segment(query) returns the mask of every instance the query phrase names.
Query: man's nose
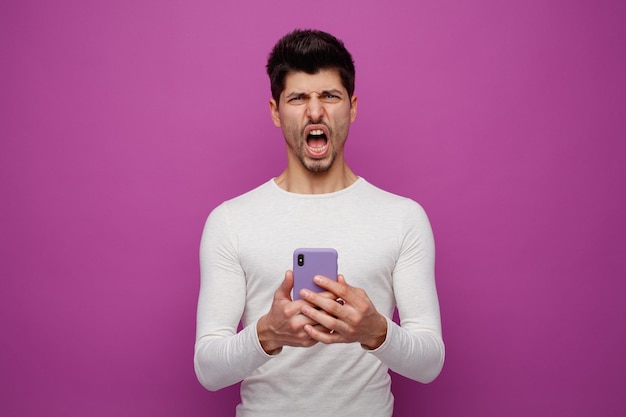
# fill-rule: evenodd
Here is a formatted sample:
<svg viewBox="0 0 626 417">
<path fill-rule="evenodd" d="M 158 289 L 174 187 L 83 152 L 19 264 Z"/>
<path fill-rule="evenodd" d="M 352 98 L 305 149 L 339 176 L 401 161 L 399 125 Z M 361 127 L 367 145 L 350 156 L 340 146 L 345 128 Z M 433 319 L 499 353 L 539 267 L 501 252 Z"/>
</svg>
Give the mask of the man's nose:
<svg viewBox="0 0 626 417">
<path fill-rule="evenodd" d="M 307 103 L 307 115 L 311 121 L 317 121 L 321 120 L 324 114 L 324 108 L 323 104 L 320 99 L 320 98 L 313 94 L 309 99 Z"/>
</svg>

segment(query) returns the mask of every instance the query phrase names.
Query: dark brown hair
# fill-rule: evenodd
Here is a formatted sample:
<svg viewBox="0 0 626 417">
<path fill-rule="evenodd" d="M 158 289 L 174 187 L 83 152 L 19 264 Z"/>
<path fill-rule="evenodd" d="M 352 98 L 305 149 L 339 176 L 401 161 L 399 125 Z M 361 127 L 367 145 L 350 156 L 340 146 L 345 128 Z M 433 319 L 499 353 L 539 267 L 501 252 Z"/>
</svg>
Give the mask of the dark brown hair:
<svg viewBox="0 0 626 417">
<path fill-rule="evenodd" d="M 323 69 L 336 69 L 339 73 L 343 85 L 351 99 L 354 92 L 355 78 L 355 69 L 353 60 L 351 55 L 345 47 L 342 41 L 327 33 L 317 30 L 303 30 L 297 29 L 282 37 L 276 44 L 269 55 L 266 67 L 270 80 L 272 96 L 278 105 L 280 95 L 284 88 L 284 80 L 286 75 L 291 72 L 305 72 L 313 75 Z"/>
</svg>

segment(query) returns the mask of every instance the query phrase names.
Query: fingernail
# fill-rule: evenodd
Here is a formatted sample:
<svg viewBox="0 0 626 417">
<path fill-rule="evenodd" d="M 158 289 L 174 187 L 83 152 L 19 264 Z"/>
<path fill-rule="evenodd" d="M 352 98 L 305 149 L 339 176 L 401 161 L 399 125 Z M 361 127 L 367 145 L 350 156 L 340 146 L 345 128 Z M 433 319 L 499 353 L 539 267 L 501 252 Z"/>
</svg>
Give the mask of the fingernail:
<svg viewBox="0 0 626 417">
<path fill-rule="evenodd" d="M 301 296 L 305 298 L 310 296 L 310 292 L 308 290 L 304 289 L 305 290 L 302 290 L 300 294 L 301 294 Z"/>
<path fill-rule="evenodd" d="M 314 279 L 315 282 L 320 283 L 324 280 L 323 279 L 321 276 L 315 276 Z"/>
</svg>

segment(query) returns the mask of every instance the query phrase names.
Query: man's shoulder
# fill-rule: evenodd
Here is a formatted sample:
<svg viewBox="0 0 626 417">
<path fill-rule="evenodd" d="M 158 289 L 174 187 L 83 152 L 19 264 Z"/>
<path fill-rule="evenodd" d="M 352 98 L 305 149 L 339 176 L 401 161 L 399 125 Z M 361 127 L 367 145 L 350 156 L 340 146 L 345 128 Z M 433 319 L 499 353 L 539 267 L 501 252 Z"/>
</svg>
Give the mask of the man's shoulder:
<svg viewBox="0 0 626 417">
<path fill-rule="evenodd" d="M 410 197 L 398 194 L 391 191 L 386 190 L 367 181 L 363 180 L 364 184 L 363 190 L 368 196 L 368 198 L 375 199 L 380 202 L 388 204 L 402 206 L 417 206 L 421 207 L 419 203 Z"/>
<path fill-rule="evenodd" d="M 273 179 L 272 179 L 259 185 L 254 188 L 247 191 L 224 202 L 226 204 L 233 205 L 242 204 L 246 204 L 250 201 L 267 198 L 271 194 L 275 187 L 273 185 Z"/>
<path fill-rule="evenodd" d="M 215 216 L 221 213 L 243 211 L 249 210 L 252 207 L 258 207 L 271 198 L 274 187 L 272 183 L 273 179 L 261 184 L 256 187 L 236 196 L 226 200 L 217 205 L 212 211 L 211 214 Z"/>
</svg>

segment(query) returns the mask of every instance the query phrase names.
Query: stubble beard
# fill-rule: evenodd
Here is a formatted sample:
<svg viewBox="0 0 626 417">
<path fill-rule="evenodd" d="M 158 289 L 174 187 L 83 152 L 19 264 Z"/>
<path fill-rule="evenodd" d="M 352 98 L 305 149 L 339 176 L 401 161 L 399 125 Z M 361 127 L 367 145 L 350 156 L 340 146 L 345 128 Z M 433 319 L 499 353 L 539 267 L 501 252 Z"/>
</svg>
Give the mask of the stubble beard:
<svg viewBox="0 0 626 417">
<path fill-rule="evenodd" d="M 337 158 L 337 146 L 333 146 L 330 154 L 321 159 L 312 158 L 307 154 L 306 145 L 306 136 L 303 141 L 298 140 L 304 136 L 304 131 L 301 132 L 294 128 L 289 136 L 291 137 L 292 148 L 301 164 L 305 168 L 310 172 L 317 174 L 320 174 L 329 171 Z M 329 144 L 336 145 L 336 142 L 331 142 L 331 137 L 333 137 L 333 130 L 327 124 L 328 130 L 328 136 L 326 139 Z M 342 125 L 338 127 L 339 134 L 344 133 L 347 137 L 347 128 L 345 133 L 344 131 L 344 126 Z M 290 140 L 285 137 L 288 146 L 290 146 Z"/>
<path fill-rule="evenodd" d="M 336 152 L 334 147 L 331 154 L 326 157 L 322 159 L 316 159 L 309 157 L 306 153 L 305 145 L 299 145 L 297 152 L 297 156 L 302 165 L 309 171 L 315 173 L 323 173 L 328 171 L 332 166 L 336 158 Z"/>
<path fill-rule="evenodd" d="M 294 128 L 289 130 L 289 134 L 285 136 L 285 140 L 288 146 L 292 148 L 296 156 L 304 168 L 313 173 L 323 173 L 330 170 L 337 156 L 337 151 L 335 146 L 332 146 L 332 153 L 321 159 L 312 158 L 307 154 L 306 145 L 306 137 L 302 140 L 298 140 L 304 136 L 304 131 L 300 132 L 299 129 Z M 329 133 L 327 139 L 328 143 L 331 143 L 332 131 L 328 125 Z"/>
</svg>

